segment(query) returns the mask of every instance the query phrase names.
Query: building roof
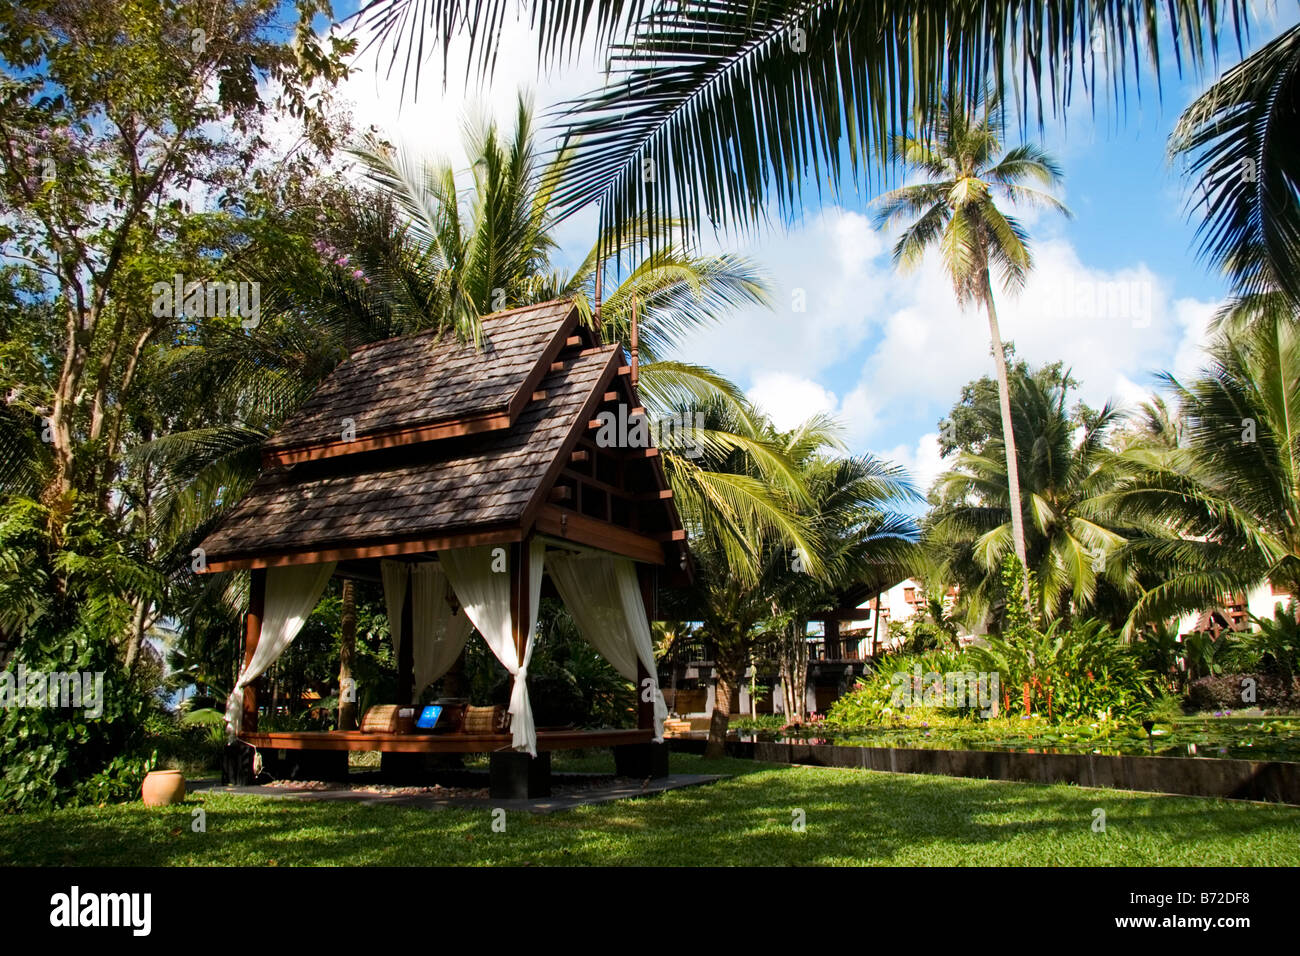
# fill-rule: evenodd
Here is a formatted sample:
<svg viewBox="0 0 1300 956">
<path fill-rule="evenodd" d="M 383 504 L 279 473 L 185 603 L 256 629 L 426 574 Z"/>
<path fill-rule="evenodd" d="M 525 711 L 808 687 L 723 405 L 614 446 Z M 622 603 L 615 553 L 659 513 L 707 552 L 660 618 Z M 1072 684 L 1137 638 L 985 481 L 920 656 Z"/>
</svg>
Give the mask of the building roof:
<svg viewBox="0 0 1300 956">
<path fill-rule="evenodd" d="M 481 349 L 471 342 L 459 342 L 451 330 L 425 332 L 391 339 L 361 347 L 335 369 L 264 447 L 269 460 L 285 465 L 325 454 L 352 454 L 400 443 L 413 432 L 431 431 L 429 437 L 509 427 L 577 324 L 577 310 L 570 300 L 559 300 L 488 315 L 482 319 Z M 355 433 L 349 441 L 342 440 L 348 421 Z"/>
<path fill-rule="evenodd" d="M 422 333 L 364 348 L 337 369 L 291 420 L 292 438 L 269 441 L 263 474 L 202 544 L 209 570 L 360 559 L 521 540 L 536 531 L 663 565 L 684 551 L 684 534 L 655 449 L 599 449 L 587 434 L 602 404 L 638 405 L 619 345 L 592 346 L 590 332 L 578 329 L 571 303 L 551 303 L 487 317 L 484 338 L 492 344 L 476 356 L 481 369 L 465 363 L 463 344 Z M 359 450 L 303 442 L 313 424 L 345 412 L 357 422 L 356 446 L 365 435 L 386 437 Z M 483 428 L 422 429 L 435 413 L 442 422 L 471 422 L 490 411 L 507 419 Z M 425 397 L 418 412 L 393 404 L 392 395 Z M 271 453 L 277 449 L 297 450 L 287 463 Z M 469 387 L 447 370 L 461 367 Z"/>
</svg>

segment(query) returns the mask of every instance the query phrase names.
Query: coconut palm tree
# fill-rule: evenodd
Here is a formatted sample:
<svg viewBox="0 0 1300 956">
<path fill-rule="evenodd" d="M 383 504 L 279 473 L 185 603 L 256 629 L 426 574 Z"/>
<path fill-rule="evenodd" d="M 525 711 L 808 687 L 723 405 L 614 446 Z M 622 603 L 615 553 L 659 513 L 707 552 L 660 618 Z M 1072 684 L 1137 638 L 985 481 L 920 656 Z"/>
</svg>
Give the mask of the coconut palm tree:
<svg viewBox="0 0 1300 956">
<path fill-rule="evenodd" d="M 892 190 L 878 199 L 877 223 L 885 226 L 908 221 L 893 250 L 894 261 L 907 271 L 917 267 L 931 248 L 938 246 L 959 304 L 983 306 L 988 321 L 999 390 L 1002 442 L 1005 455 L 1013 548 L 1022 568 L 1028 569 L 1022 504 L 1005 355 L 994 300 L 990 269 L 999 270 L 1005 290 L 1021 288 L 1032 265 L 1027 236 L 1019 221 L 997 207 L 1000 200 L 1023 206 L 1040 206 L 1070 214 L 1054 196 L 1029 184 L 1052 187 L 1061 183 L 1061 169 L 1049 155 L 1033 145 L 1019 145 L 1003 152 L 1001 134 L 1004 116 L 996 96 L 968 104 L 950 96 L 938 111 L 936 121 L 916 136 L 898 136 L 893 143 L 893 157 L 906 168 L 924 175 L 926 181 Z"/>
<path fill-rule="evenodd" d="M 821 551 L 824 570 L 816 575 L 784 553 L 774 552 L 765 565 L 764 586 L 776 639 L 775 653 L 780 669 L 787 715 L 802 718 L 805 697 L 807 661 L 807 623 L 814 612 L 836 609 L 843 591 L 859 582 L 875 585 L 915 574 L 921 560 L 915 521 L 898 508 L 921 498 L 900 468 L 867 455 L 840 458 L 835 447 L 815 446 L 808 440 L 820 438 L 816 417 L 793 432 L 787 440 L 788 453 L 799 463 L 808 499 L 806 506 L 791 506 L 808 520 Z"/>
<path fill-rule="evenodd" d="M 1121 557 L 1160 568 L 1161 581 L 1143 592 L 1130 617 L 1131 626 L 1216 604 L 1225 593 L 1248 591 L 1266 581 L 1291 594 L 1300 594 L 1300 420 L 1300 332 L 1293 321 L 1277 317 L 1272 321 L 1262 320 L 1233 335 L 1220 337 L 1209 349 L 1209 364 L 1197 379 L 1185 385 L 1166 374 L 1163 382 L 1177 400 L 1184 427 L 1184 442 L 1177 446 L 1136 447 L 1123 452 L 1120 463 L 1132 475 L 1102 497 L 1100 504 L 1143 526 L 1146 532 L 1121 549 Z"/>
<path fill-rule="evenodd" d="M 720 756 L 730 715 L 730 695 L 737 687 L 745 669 L 769 639 L 759 623 L 779 615 L 790 619 L 784 638 L 799 640 L 795 620 L 815 608 L 836 588 L 870 573 L 908 565 L 916 535 L 909 519 L 892 506 L 915 495 L 900 469 L 868 457 L 840 458 L 839 426 L 827 416 L 815 416 L 788 432 L 777 432 L 766 417 L 751 407 L 743 417 L 728 404 L 716 401 L 706 407 L 706 426 L 723 434 L 742 434 L 788 465 L 793 480 L 777 491 L 777 499 L 786 509 L 782 526 L 767 526 L 758 521 L 735 522 L 727 507 L 688 492 L 677 501 L 690 532 L 697 576 L 691 590 L 673 599 L 684 602 L 679 616 L 701 622 L 700 632 L 713 646 L 717 683 L 708 752 Z M 710 446 L 694 466 L 742 485 L 764 482 L 770 466 L 754 457 L 748 446 Z M 746 544 L 743 565 L 735 563 L 733 543 L 739 533 Z M 746 573 L 754 557 L 757 561 L 757 574 Z"/>
<path fill-rule="evenodd" d="M 1187 162 L 1187 173 L 1195 182 L 1193 209 L 1200 212 L 1201 253 L 1208 261 L 1224 270 L 1244 298 L 1280 292 L 1293 308 L 1300 307 L 1300 105 L 1300 26 L 1293 26 L 1227 72 L 1183 112 L 1169 140 L 1171 157 Z"/>
<path fill-rule="evenodd" d="M 743 227 L 762 222 L 771 205 L 797 214 L 808 190 L 838 189 L 848 179 L 855 190 L 891 133 L 908 125 L 918 104 L 928 115 L 950 84 L 970 95 L 990 82 L 999 94 L 1014 82 L 1026 118 L 1065 108 L 1081 74 L 1086 95 L 1123 91 L 1139 83 L 1144 61 L 1157 69 L 1169 58 L 1198 71 L 1228 35 L 1244 38 L 1249 21 L 1245 0 L 1059 0 L 1050 4 L 1008 0 L 942 3 L 914 0 L 869 3 L 840 0 L 530 0 L 369 0 L 355 16 L 390 69 L 399 65 L 417 96 L 420 65 L 428 52 L 458 36 L 468 38 L 468 67 L 489 74 L 496 62 L 499 27 L 510 12 L 527 13 L 545 65 L 564 64 L 583 42 L 609 55 L 606 85 L 570 103 L 557 119 L 578 152 L 556 200 L 565 212 L 598 202 L 604 234 L 615 235 L 640 218 Z"/>
<path fill-rule="evenodd" d="M 1133 533 L 1104 502 L 1118 480 L 1116 455 L 1107 445 L 1122 417 L 1110 405 L 1080 421 L 1069 409 L 1069 373 L 1055 378 L 1019 373 L 1011 383 L 1014 431 L 1021 444 L 1020 467 L 1028 521 L 1027 557 L 1039 588 L 1040 612 L 1048 620 L 1080 609 L 1098 610 L 1122 624 L 1132 603 L 1122 597 L 1136 589 L 1133 569 L 1115 555 Z M 978 451 L 962 451 L 934 486 L 935 507 L 927 518 L 924 544 L 936 566 L 937 579 L 959 584 L 967 625 L 978 626 L 1004 597 L 1000 592 L 1000 569 L 1012 540 L 1006 461 L 999 438 L 994 437 Z M 1000 412 L 985 403 L 972 409 L 988 425 L 996 427 Z"/>
</svg>

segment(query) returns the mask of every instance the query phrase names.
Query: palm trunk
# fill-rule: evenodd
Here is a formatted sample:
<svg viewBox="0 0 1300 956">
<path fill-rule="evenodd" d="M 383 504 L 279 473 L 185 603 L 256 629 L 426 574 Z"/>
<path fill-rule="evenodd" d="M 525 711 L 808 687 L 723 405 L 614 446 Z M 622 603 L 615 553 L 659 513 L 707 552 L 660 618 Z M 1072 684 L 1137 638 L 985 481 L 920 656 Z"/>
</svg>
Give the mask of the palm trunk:
<svg viewBox="0 0 1300 956">
<path fill-rule="evenodd" d="M 339 674 L 340 697 L 338 711 L 338 730 L 353 730 L 357 728 L 356 714 L 357 708 L 355 694 L 355 686 L 352 682 L 352 670 L 355 653 L 356 633 L 356 622 L 355 586 L 353 580 L 345 578 L 342 582 L 340 669 Z M 352 699 L 344 700 L 344 694 L 350 688 L 352 692 Z"/>
<path fill-rule="evenodd" d="M 730 700 L 733 684 L 731 677 L 719 666 L 715 689 L 715 700 L 710 722 L 709 737 L 706 746 L 705 759 L 717 759 L 725 756 L 725 742 L 730 716 Z"/>
<path fill-rule="evenodd" d="M 1027 556 L 1023 520 L 1017 458 L 1010 401 L 1008 372 L 987 266 L 983 271 L 983 291 L 997 373 L 1004 445 L 1008 477 L 1009 503 L 1015 552 L 1023 572 L 1023 598 L 1027 608 L 1030 602 Z"/>
</svg>

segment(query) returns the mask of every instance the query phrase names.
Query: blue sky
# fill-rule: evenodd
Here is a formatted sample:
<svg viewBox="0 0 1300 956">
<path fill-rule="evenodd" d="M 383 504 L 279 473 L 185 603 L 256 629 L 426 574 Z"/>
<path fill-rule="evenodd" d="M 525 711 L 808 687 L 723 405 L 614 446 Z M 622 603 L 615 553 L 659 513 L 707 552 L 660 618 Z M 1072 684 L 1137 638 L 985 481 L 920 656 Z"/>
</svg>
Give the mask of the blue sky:
<svg viewBox="0 0 1300 956">
<path fill-rule="evenodd" d="M 735 380 L 783 426 L 826 410 L 841 420 L 848 449 L 886 456 L 911 469 L 922 487 L 942 468 L 935 443 L 937 426 L 967 380 L 992 371 L 985 315 L 959 312 L 936 259 L 911 275 L 899 275 L 890 262 L 891 237 L 872 228 L 868 197 L 806 210 L 799 223 L 724 242 L 706 236 L 704 246 L 744 252 L 768 272 L 774 285 L 775 308 L 748 310 L 682 344 L 681 357 L 712 366 Z M 1049 122 L 1041 141 L 1065 168 L 1064 200 L 1076 216 L 1070 222 L 1050 212 L 1027 215 L 1037 266 L 1023 294 L 998 299 L 1002 332 L 1032 364 L 1064 359 L 1083 382 L 1082 396 L 1091 403 L 1140 401 L 1151 390 L 1153 373 L 1164 368 L 1186 376 L 1198 367 L 1206 322 L 1227 291 L 1223 282 L 1196 259 L 1183 182 L 1165 158 L 1166 139 L 1179 114 L 1212 77 L 1179 77 L 1171 62 L 1162 74 L 1163 102 L 1147 72 L 1140 99 L 1132 94 L 1117 113 L 1104 101 L 1093 108 L 1080 88 L 1064 120 Z M 461 161 L 458 120 L 468 111 L 488 112 L 508 123 L 516 90 L 530 88 L 542 108 L 589 89 L 599 74 L 590 58 L 560 72 L 538 75 L 534 40 L 524 26 L 507 25 L 497 72 L 487 87 L 429 84 L 417 104 L 399 103 L 397 82 L 375 73 L 371 55 L 346 90 L 359 125 L 376 124 L 394 140 Z M 1281 13 L 1264 10 L 1255 19 L 1250 45 L 1258 46 L 1295 21 L 1294 6 Z M 562 227 L 560 240 L 573 255 L 590 246 L 595 217 L 579 215 Z M 1220 70 L 1237 60 L 1235 45 L 1224 50 Z M 807 311 L 793 309 L 799 289 Z M 433 60 L 427 75 L 437 77 L 440 64 Z"/>
</svg>

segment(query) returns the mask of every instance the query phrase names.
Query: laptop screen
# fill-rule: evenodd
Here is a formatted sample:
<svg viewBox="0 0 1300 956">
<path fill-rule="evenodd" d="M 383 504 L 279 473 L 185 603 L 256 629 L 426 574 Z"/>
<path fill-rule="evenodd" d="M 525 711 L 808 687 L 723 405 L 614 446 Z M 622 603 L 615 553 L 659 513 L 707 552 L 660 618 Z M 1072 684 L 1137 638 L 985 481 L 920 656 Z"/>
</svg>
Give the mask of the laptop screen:
<svg viewBox="0 0 1300 956">
<path fill-rule="evenodd" d="M 430 705 L 424 707 L 416 721 L 416 727 L 422 729 L 432 729 L 436 724 L 441 714 L 443 708 L 438 705 Z"/>
</svg>

